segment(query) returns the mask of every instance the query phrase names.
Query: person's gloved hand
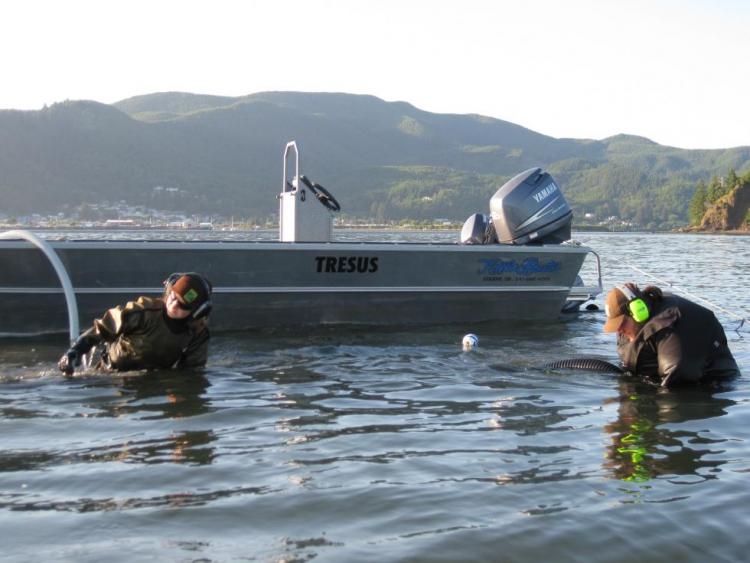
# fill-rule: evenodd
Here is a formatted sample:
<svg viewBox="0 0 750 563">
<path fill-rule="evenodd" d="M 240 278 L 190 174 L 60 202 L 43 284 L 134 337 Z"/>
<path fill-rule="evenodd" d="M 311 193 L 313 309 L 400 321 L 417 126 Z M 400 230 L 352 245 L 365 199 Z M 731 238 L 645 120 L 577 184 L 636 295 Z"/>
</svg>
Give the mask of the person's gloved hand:
<svg viewBox="0 0 750 563">
<path fill-rule="evenodd" d="M 81 358 L 79 352 L 74 348 L 70 348 L 60 359 L 58 363 L 59 370 L 66 375 L 72 375 L 76 367 L 81 365 Z"/>
</svg>

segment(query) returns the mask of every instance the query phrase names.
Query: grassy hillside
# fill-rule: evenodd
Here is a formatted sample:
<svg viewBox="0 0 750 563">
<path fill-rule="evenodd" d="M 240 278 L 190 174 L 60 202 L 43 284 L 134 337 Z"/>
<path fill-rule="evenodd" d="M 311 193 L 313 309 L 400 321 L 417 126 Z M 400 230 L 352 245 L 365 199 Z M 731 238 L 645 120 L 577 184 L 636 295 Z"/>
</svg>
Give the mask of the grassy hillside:
<svg viewBox="0 0 750 563">
<path fill-rule="evenodd" d="M 587 211 L 601 217 L 615 215 L 653 227 L 686 224 L 688 206 L 697 182 L 726 173 L 728 169 L 750 170 L 750 147 L 707 151 L 693 151 L 661 146 L 640 137 L 618 136 L 599 141 L 552 138 L 501 120 L 475 115 L 430 114 L 404 102 L 386 102 L 371 96 L 285 92 L 265 92 L 237 98 L 179 93 L 159 93 L 127 99 L 110 106 L 88 101 L 63 102 L 39 111 L 0 111 L 0 212 L 11 213 L 58 210 L 61 205 L 113 200 L 206 213 L 218 213 L 260 217 L 277 212 L 275 196 L 281 187 L 281 156 L 286 141 L 296 139 L 300 147 L 303 172 L 333 191 L 348 215 L 386 219 L 443 217 L 461 220 L 474 211 L 487 211 L 489 197 L 513 174 L 533 166 L 543 166 L 555 175 L 579 218 Z M 178 199 L 155 195 L 155 186 L 180 188 Z"/>
</svg>

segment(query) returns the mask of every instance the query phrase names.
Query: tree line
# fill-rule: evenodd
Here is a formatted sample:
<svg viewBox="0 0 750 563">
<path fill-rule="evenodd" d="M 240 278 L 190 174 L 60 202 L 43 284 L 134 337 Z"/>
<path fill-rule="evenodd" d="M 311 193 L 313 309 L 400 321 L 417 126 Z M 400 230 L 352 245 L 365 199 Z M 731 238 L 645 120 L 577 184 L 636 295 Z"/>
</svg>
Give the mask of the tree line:
<svg viewBox="0 0 750 563">
<path fill-rule="evenodd" d="M 739 176 L 734 169 L 730 169 L 727 175 L 719 177 L 713 176 L 707 184 L 702 180 L 697 183 L 688 208 L 689 221 L 691 226 L 699 226 L 707 210 L 720 199 L 734 190 L 737 186 L 750 186 L 750 171 Z M 750 221 L 750 211 L 745 219 L 746 223 Z"/>
</svg>

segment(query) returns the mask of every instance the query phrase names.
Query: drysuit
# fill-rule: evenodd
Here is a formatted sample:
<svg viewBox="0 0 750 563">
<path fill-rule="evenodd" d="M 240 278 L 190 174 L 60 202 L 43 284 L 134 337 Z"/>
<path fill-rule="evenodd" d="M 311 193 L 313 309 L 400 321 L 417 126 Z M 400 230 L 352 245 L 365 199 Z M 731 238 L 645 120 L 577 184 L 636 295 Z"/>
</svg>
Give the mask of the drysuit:
<svg viewBox="0 0 750 563">
<path fill-rule="evenodd" d="M 649 319 L 645 322 L 632 343 L 624 336 L 619 336 L 617 350 L 624 366 L 629 372 L 660 378 L 661 386 L 668 387 L 711 379 L 725 379 L 738 376 L 740 372 L 728 346 L 725 332 L 712 311 L 677 295 L 665 295 L 653 305 Z"/>
</svg>

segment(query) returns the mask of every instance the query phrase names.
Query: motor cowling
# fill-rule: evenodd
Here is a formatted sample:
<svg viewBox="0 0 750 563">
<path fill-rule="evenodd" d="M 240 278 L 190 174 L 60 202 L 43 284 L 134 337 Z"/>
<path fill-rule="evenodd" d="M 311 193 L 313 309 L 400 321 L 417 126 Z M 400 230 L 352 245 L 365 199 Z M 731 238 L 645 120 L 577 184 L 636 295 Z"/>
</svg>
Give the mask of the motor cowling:
<svg viewBox="0 0 750 563">
<path fill-rule="evenodd" d="M 479 213 L 475 213 L 466 220 L 461 230 L 460 239 L 461 244 L 489 244 L 497 242 L 497 237 L 495 232 L 493 223 L 489 215 Z"/>
<path fill-rule="evenodd" d="M 545 244 L 558 244 L 571 238 L 572 212 L 559 187 L 550 174 L 546 173 L 540 168 L 532 168 L 517 175 L 502 186 L 490 200 L 491 220 L 500 243 L 521 245 L 530 243 Z"/>
</svg>

